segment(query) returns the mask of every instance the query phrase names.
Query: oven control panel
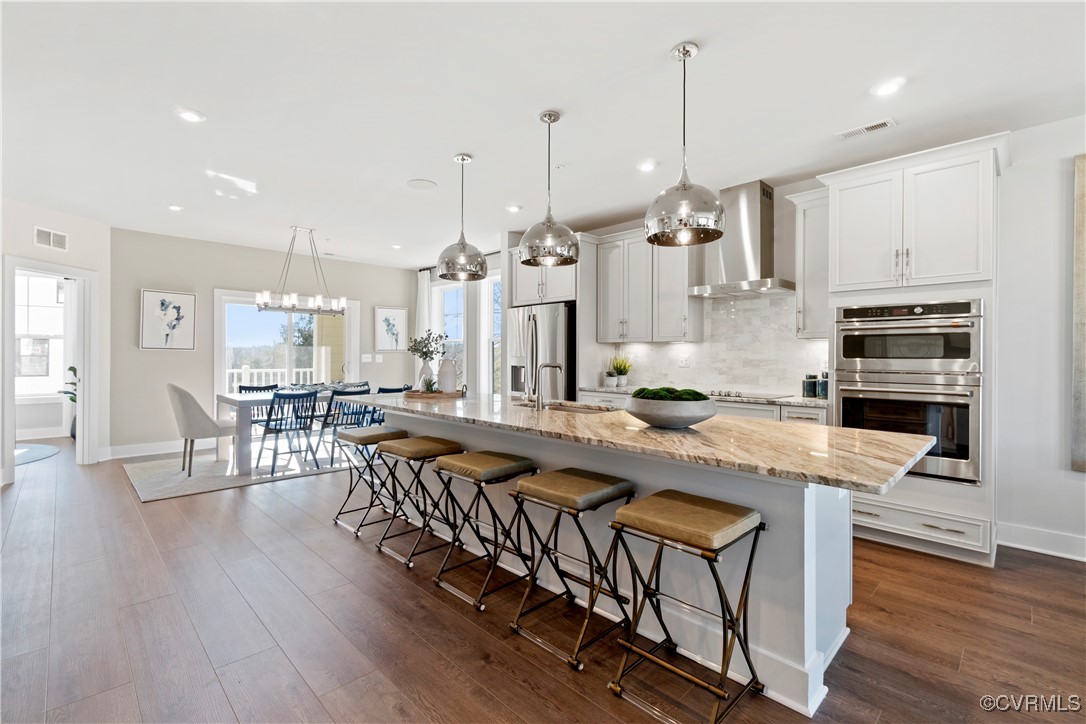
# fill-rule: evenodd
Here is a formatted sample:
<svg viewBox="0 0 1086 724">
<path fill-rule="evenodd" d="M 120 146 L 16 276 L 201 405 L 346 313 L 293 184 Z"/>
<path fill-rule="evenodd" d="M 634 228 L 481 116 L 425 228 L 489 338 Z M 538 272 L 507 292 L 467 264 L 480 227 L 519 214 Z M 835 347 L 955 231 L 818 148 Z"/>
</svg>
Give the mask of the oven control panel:
<svg viewBox="0 0 1086 724">
<path fill-rule="evenodd" d="M 850 321 L 921 318 L 976 315 L 980 313 L 980 300 L 963 300 L 959 301 L 916 304 L 846 307 L 838 308 L 838 321 Z"/>
</svg>

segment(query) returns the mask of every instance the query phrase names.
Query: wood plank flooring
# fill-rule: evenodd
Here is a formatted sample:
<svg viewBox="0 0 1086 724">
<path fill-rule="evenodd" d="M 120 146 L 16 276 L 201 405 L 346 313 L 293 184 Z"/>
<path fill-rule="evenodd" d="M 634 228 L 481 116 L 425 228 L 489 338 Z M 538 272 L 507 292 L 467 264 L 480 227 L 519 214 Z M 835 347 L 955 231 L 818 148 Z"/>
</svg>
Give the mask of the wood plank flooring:
<svg viewBox="0 0 1086 724">
<path fill-rule="evenodd" d="M 61 455 L 16 469 L 16 482 L 0 489 L 2 552 L 2 616 L 0 722 L 270 721 L 405 722 L 641 722 L 646 716 L 605 689 L 621 653 L 610 641 L 588 650 L 584 672 L 577 673 L 507 628 L 521 591 L 516 585 L 492 597 L 481 615 L 431 582 L 439 555 L 423 555 L 412 570 L 375 551 L 373 527 L 359 539 L 331 522 L 347 486 L 345 473 L 291 480 L 141 504 L 117 461 L 76 467 L 70 442 L 58 439 Z M 1083 721 L 1082 713 L 988 714 L 977 703 L 983 694 L 1086 695 L 1086 564 L 1001 548 L 997 568 L 990 570 L 857 540 L 854 553 L 854 603 L 847 614 L 852 633 L 825 675 L 830 693 L 813 720 L 825 722 Z M 705 692 L 643 666 L 633 676 L 641 692 L 679 721 L 701 721 L 709 710 Z M 744 700 L 730 718 L 739 722 L 801 722 L 807 719 L 762 696 Z M 557 607 L 535 625 L 557 641 L 576 634 L 577 612 Z M 462 581 L 477 580 L 464 568 Z"/>
</svg>

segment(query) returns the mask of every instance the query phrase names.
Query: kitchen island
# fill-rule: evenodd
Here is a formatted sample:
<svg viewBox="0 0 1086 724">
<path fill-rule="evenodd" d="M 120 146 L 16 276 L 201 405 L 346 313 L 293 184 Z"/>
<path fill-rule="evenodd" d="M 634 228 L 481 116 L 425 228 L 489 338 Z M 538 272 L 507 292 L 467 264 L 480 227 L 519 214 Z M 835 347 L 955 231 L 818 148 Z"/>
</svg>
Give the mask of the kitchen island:
<svg viewBox="0 0 1086 724">
<path fill-rule="evenodd" d="M 825 669 L 849 633 L 844 615 L 851 600 L 851 490 L 885 494 L 935 443 L 930 437 L 721 416 L 682 430 L 653 429 L 621 410 L 592 409 L 538 410 L 501 396 L 471 395 L 461 399 L 437 401 L 404 400 L 402 395 L 374 395 L 368 401 L 385 410 L 387 423 L 416 435 L 433 435 L 457 441 L 468 450 L 496 450 L 529 456 L 543 471 L 573 466 L 624 477 L 634 483 L 640 498 L 667 487 L 756 508 L 768 527 L 759 544 L 748 614 L 751 652 L 768 697 L 807 715 L 813 714 L 828 691 L 822 681 Z M 682 653 L 712 668 L 720 656 L 720 624 L 697 610 L 665 604 L 665 614 Z M 679 555 L 669 564 L 667 585 L 698 606 L 715 609 L 715 594 L 701 567 Z M 608 549 L 614 505 L 585 517 L 585 526 L 600 552 Z M 720 568 L 728 589 L 737 591 L 749 543 L 726 554 Z M 512 513 L 512 502 L 502 493 L 491 495 L 507 519 Z M 738 656 L 729 675 L 743 682 L 749 674 Z M 615 617 L 618 609 L 609 600 L 600 604 L 600 612 Z M 620 566 L 619 587 L 628 593 L 631 581 Z M 640 633 L 660 638 L 645 617 Z M 436 488 L 440 483 L 427 472 L 426 482 Z M 575 541 L 564 539 L 562 544 L 573 549 Z"/>
</svg>

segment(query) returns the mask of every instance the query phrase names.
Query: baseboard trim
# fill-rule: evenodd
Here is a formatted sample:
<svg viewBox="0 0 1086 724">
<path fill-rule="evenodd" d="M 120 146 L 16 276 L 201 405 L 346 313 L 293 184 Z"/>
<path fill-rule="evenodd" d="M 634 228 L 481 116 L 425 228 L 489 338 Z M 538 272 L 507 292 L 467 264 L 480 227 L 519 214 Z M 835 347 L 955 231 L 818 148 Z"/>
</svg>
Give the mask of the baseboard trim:
<svg viewBox="0 0 1086 724">
<path fill-rule="evenodd" d="M 1030 551 L 1078 561 L 1086 561 L 1086 537 L 1073 534 L 1036 528 L 1023 525 L 999 522 L 997 541 L 999 545 Z"/>
<path fill-rule="evenodd" d="M 109 456 L 100 459 L 119 459 L 173 453 L 180 455 L 182 451 L 178 448 L 183 445 L 183 441 L 179 439 L 169 441 L 115 446 L 109 447 Z M 216 440 L 212 439 L 196 440 L 195 450 L 207 450 L 215 448 Z"/>
<path fill-rule="evenodd" d="M 54 428 L 35 428 L 16 430 L 16 441 L 52 438 L 68 437 L 71 432 L 63 427 L 56 427 Z"/>
</svg>

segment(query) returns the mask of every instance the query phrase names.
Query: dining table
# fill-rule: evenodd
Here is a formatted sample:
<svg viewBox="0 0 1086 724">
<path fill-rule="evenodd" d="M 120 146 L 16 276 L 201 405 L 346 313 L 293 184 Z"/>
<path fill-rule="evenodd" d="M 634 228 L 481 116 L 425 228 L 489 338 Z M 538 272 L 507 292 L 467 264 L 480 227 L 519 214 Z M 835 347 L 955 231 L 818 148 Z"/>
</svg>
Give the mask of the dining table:
<svg viewBox="0 0 1086 724">
<path fill-rule="evenodd" d="M 220 420 L 235 420 L 238 432 L 234 447 L 232 473 L 239 476 L 252 476 L 252 439 L 250 434 L 242 434 L 242 431 L 251 430 L 254 408 L 271 406 L 274 391 L 261 391 L 263 392 L 223 393 L 216 395 L 217 406 L 216 417 Z M 229 438 L 220 438 L 217 443 L 216 460 L 230 460 L 230 445 Z M 331 397 L 332 389 L 318 390 L 317 403 L 327 403 Z"/>
</svg>

